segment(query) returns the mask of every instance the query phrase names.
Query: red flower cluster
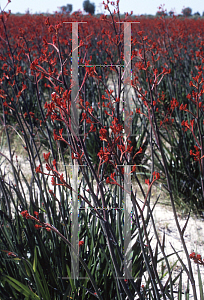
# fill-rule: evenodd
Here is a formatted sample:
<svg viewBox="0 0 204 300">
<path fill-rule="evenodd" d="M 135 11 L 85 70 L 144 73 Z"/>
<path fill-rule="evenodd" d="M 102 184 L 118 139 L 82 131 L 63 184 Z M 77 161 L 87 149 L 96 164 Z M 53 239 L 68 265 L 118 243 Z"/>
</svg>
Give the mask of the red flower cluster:
<svg viewBox="0 0 204 300">
<path fill-rule="evenodd" d="M 200 159 L 200 151 L 199 146 L 198 148 L 195 144 L 194 147 L 196 151 L 194 154 L 192 150 L 190 150 L 190 155 L 193 156 L 194 156 L 194 160 L 197 161 L 201 160 Z"/>
<path fill-rule="evenodd" d="M 151 183 L 150 183 L 149 179 L 145 179 L 145 183 L 149 185 L 147 186 L 151 186 L 156 180 L 160 179 L 160 174 L 155 172 L 153 172 L 153 179 Z"/>
<path fill-rule="evenodd" d="M 48 160 L 50 156 L 50 152 L 46 154 L 44 153 L 43 152 L 43 156 L 46 162 L 48 162 Z"/>
<path fill-rule="evenodd" d="M 10 257 L 16 257 L 17 255 L 12 252 L 7 252 L 7 255 Z"/>
<path fill-rule="evenodd" d="M 196 256 L 195 252 L 193 252 L 188 256 L 195 261 L 193 262 L 204 266 L 204 258 L 202 261 L 202 258 L 200 254 L 197 254 Z"/>
<path fill-rule="evenodd" d="M 79 246 L 80 248 L 83 244 L 84 246 L 84 241 L 79 241 Z"/>
<path fill-rule="evenodd" d="M 101 128 L 103 129 L 100 129 L 100 140 L 108 142 L 107 141 L 107 130 L 105 128 Z"/>
<path fill-rule="evenodd" d="M 21 214 L 23 218 L 30 219 L 35 219 L 35 217 L 31 216 L 28 212 L 27 210 L 23 211 L 22 210 Z"/>
<path fill-rule="evenodd" d="M 51 226 L 48 224 L 46 224 L 42 222 L 40 222 L 39 217 L 39 213 L 35 211 L 34 212 L 34 213 L 36 217 L 33 216 L 29 214 L 27 210 L 24 211 L 23 212 L 22 210 L 21 215 L 24 217 L 22 218 L 31 219 L 37 222 L 42 224 L 43 225 L 36 224 L 33 226 L 37 229 L 39 229 L 43 227 L 48 231 L 51 231 L 51 228 L 47 226 L 47 225 Z"/>
<path fill-rule="evenodd" d="M 118 149 L 121 151 L 120 161 L 122 161 L 123 154 L 124 155 L 127 151 L 127 153 L 131 153 L 133 149 L 133 145 L 131 148 L 129 144 L 128 144 L 126 149 L 125 145 L 121 145 L 117 144 Z"/>
</svg>

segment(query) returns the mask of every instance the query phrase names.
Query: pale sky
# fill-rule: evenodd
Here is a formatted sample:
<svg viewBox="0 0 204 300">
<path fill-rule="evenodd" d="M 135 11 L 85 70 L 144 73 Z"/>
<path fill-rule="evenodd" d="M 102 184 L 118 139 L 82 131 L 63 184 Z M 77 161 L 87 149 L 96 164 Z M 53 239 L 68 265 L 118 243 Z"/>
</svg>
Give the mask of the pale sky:
<svg viewBox="0 0 204 300">
<path fill-rule="evenodd" d="M 198 11 L 202 15 L 204 8 L 204 0 L 150 0 L 120 0 L 119 4 L 120 12 L 122 13 L 126 12 L 130 13 L 132 10 L 135 15 L 147 14 L 151 14 L 155 15 L 158 10 L 158 8 L 161 4 L 165 4 L 164 8 L 169 12 L 170 10 L 174 10 L 176 14 L 180 14 L 184 7 L 190 7 L 192 10 L 192 14 Z M 29 8 L 30 13 L 45 13 L 47 12 L 52 13 L 56 11 L 59 11 L 59 7 L 68 4 L 72 4 L 73 8 L 72 12 L 79 10 L 80 9 L 83 13 L 83 4 L 84 0 L 31 0 L 27 1 L 23 0 L 11 0 L 11 3 L 7 6 L 6 11 L 10 9 L 13 14 L 18 12 L 23 13 Z M 91 3 L 95 3 L 95 13 L 104 13 L 104 7 L 102 4 L 103 0 L 90 0 Z M 0 0 L 0 8 L 3 9 L 7 3 L 7 0 Z"/>
</svg>

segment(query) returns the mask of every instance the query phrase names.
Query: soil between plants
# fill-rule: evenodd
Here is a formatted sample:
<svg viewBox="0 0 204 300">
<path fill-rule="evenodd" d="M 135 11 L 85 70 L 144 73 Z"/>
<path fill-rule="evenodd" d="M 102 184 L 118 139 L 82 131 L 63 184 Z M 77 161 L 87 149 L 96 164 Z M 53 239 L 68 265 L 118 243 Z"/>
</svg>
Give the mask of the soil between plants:
<svg viewBox="0 0 204 300">
<path fill-rule="evenodd" d="M 187 259 L 186 259 L 176 226 L 172 210 L 169 205 L 164 205 L 158 202 L 155 207 L 153 211 L 153 216 L 157 231 L 161 242 L 162 242 L 164 233 L 165 235 L 165 252 L 167 255 L 173 253 L 172 245 L 178 253 L 184 264 L 187 264 Z M 184 235 L 185 240 L 189 254 L 193 252 L 200 254 L 203 258 L 204 254 L 204 220 L 197 218 L 193 216 L 190 216 Z M 29 161 L 25 161 L 24 153 L 21 155 L 14 155 L 13 160 L 14 165 L 17 166 L 17 161 L 24 173 L 24 174 L 28 180 L 28 182 L 31 177 L 30 166 Z M 12 169 L 10 164 L 4 157 L 0 155 L 0 161 L 1 171 L 4 176 L 4 180 L 8 182 L 12 182 L 14 178 L 12 173 Z M 197 270 L 197 266 L 192 260 L 192 266 L 198 294 L 199 296 L 198 274 Z M 149 227 L 150 229 L 150 233 L 149 237 L 152 238 L 151 244 L 153 249 L 155 249 L 156 241 L 154 231 L 150 221 Z M 182 230 L 186 222 L 187 216 L 182 216 L 178 212 L 179 222 Z M 179 260 L 174 267 L 174 275 L 178 275 L 182 268 Z M 182 275 L 183 289 L 183 293 L 187 286 L 187 276 L 184 271 Z M 155 200 L 160 192 L 158 188 L 154 188 L 152 192 L 152 199 Z M 169 258 L 170 265 L 173 265 L 177 260 L 176 254 Z M 4 149 L 0 151 L 2 153 L 9 158 L 9 154 L 8 150 L 4 148 Z M 203 281 L 204 275 L 204 266 L 200 266 L 201 277 Z M 50 189 L 52 188 L 51 181 L 51 175 L 48 181 Z M 162 265 L 161 262 L 158 266 L 158 271 L 161 272 Z M 192 291 L 190 285 L 190 299 L 193 299 Z M 159 257 L 162 257 L 160 249 L 159 250 Z M 133 192 L 136 187 L 133 183 Z M 26 192 L 26 186 L 22 185 Z M 154 203 L 153 202 L 151 206 L 152 208 Z M 138 203 L 140 202 L 138 198 Z"/>
</svg>

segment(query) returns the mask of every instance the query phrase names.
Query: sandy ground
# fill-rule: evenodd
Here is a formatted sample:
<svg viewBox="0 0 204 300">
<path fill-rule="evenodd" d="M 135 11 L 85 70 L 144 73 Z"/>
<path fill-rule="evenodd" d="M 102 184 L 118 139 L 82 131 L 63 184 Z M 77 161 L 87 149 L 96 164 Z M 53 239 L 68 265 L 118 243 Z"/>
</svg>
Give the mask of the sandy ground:
<svg viewBox="0 0 204 300">
<path fill-rule="evenodd" d="M 163 235 L 165 232 L 165 252 L 167 255 L 173 253 L 172 245 L 176 251 L 182 251 L 178 253 L 185 265 L 187 266 L 187 261 L 179 235 L 174 218 L 173 213 L 170 209 L 160 205 L 156 205 L 155 210 L 153 214 L 157 230 L 162 242 Z M 184 236 L 185 241 L 189 254 L 193 252 L 203 255 L 204 233 L 203 231 L 204 227 L 204 221 L 190 217 L 188 224 L 185 231 Z M 197 269 L 197 265 L 192 261 L 191 261 L 198 294 L 199 296 L 198 274 Z M 184 271 L 182 275 L 183 287 L 183 291 L 185 291 L 187 284 L 187 276 Z M 175 271 L 174 274 L 178 274 L 178 272 L 182 270 L 180 262 L 177 262 L 174 268 Z M 179 217 L 179 223 L 182 230 L 186 222 L 187 217 L 183 218 Z M 200 270 L 201 274 L 202 282 L 204 281 L 204 266 L 200 266 Z M 175 255 L 168 259 L 172 263 L 176 262 L 177 259 Z M 153 237 L 153 241 L 152 245 L 156 245 L 156 241 Z M 154 238 L 154 232 L 152 227 L 151 233 Z M 192 292 L 190 286 L 191 299 L 193 299 Z"/>
<path fill-rule="evenodd" d="M 163 235 L 165 232 L 165 253 L 170 254 L 174 252 L 170 244 L 170 242 L 176 251 L 180 251 L 179 255 L 186 265 L 187 262 L 179 236 L 175 223 L 173 213 L 169 206 L 165 206 L 158 203 L 154 209 L 153 214 L 155 223 L 160 240 L 162 241 Z M 188 251 L 189 254 L 193 252 L 193 251 L 202 255 L 204 255 L 203 247 L 204 243 L 204 222 L 203 220 L 190 217 L 184 236 Z M 5 170 L 6 175 L 4 179 L 13 181 L 12 169 L 7 160 L 0 159 L 1 170 Z M 30 168 L 29 162 L 25 160 L 22 155 L 18 155 L 18 163 L 22 166 L 26 176 L 29 180 L 30 176 L 29 172 Z M 198 283 L 197 265 L 192 261 L 193 270 L 195 277 L 197 289 L 199 292 Z M 153 237 L 151 244 L 154 250 L 156 243 L 156 241 L 153 228 L 154 227 L 150 226 L 150 237 Z M 178 261 L 174 267 L 174 274 L 178 274 L 179 271 L 181 271 L 181 265 Z M 183 280 L 183 290 L 184 292 L 186 287 L 187 281 L 187 277 L 184 271 L 182 276 Z M 182 217 L 182 219 L 180 215 L 179 220 L 182 229 L 185 224 L 187 217 Z M 178 260 L 175 255 L 174 255 L 169 258 L 170 265 L 174 263 Z M 204 266 L 200 266 L 201 275 L 204 282 Z M 3 153 L 4 155 L 8 156 L 8 151 L 4 150 Z M 14 155 L 14 163 L 16 166 L 16 159 Z M 50 188 L 52 187 L 49 180 Z M 192 293 L 190 298 L 193 299 Z M 160 272 L 160 265 L 158 269 Z"/>
</svg>

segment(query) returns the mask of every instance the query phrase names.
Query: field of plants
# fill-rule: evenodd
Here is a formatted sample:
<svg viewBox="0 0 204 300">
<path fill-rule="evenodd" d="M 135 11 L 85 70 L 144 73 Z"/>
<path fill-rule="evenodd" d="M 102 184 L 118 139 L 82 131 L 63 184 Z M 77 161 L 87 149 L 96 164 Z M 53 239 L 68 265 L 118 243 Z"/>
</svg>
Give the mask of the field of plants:
<svg viewBox="0 0 204 300">
<path fill-rule="evenodd" d="M 18 16 L 2 11 L 0 17 L 0 299 L 76 299 L 124 300 L 129 299 L 204 299 L 202 278 L 200 269 L 204 267 L 204 261 L 200 253 L 192 252 L 186 245 L 184 235 L 191 215 L 201 219 L 204 215 L 204 38 L 204 18 L 194 19 L 162 16 L 153 18 L 135 17 L 127 14 L 122 19 L 119 13 L 119 0 L 112 14 L 108 3 L 104 5 L 109 14 L 98 17 L 76 13 L 69 15 L 57 13 L 49 16 L 27 14 Z M 184 263 L 179 252 L 172 246 L 172 254 L 166 254 L 165 234 L 161 237 L 157 232 L 153 215 L 154 209 L 158 202 L 168 202 L 172 209 L 176 227 L 186 259 Z M 170 260 L 173 256 L 182 269 L 176 274 Z M 186 217 L 185 226 L 180 225 L 178 213 Z M 150 223 L 153 229 L 157 245 L 153 247 Z M 196 263 L 198 288 L 195 284 L 195 275 L 192 268 Z M 153 188 L 161 191 L 152 197 Z"/>
</svg>

